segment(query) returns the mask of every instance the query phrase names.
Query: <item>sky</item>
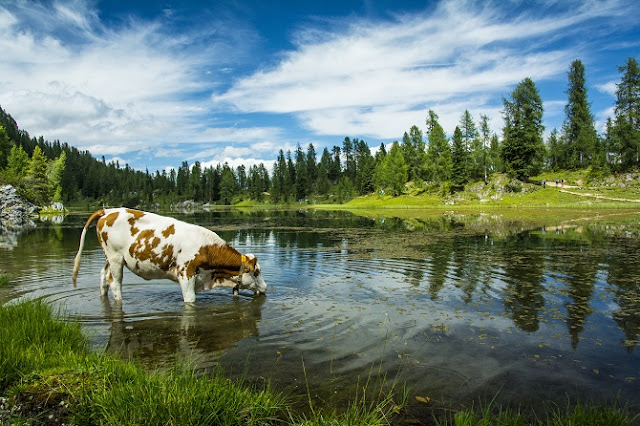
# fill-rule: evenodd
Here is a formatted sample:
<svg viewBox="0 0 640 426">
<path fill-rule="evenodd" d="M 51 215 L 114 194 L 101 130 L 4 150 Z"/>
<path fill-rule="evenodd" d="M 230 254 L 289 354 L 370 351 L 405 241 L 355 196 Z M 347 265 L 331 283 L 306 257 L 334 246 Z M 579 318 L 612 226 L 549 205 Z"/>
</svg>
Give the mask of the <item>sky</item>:
<svg viewBox="0 0 640 426">
<path fill-rule="evenodd" d="M 573 1 L 569 0 L 423 1 L 326 0 L 320 1 L 274 0 L 183 1 L 109 0 L 0 0 L 0 105 L 30 136 L 65 142 L 110 161 L 153 172 L 199 161 L 204 167 L 226 162 L 235 167 L 263 163 L 270 168 L 280 149 L 287 151 L 313 144 L 318 156 L 325 147 L 341 146 L 345 137 L 364 139 L 372 149 L 399 139 L 415 125 L 424 130 L 429 108 L 435 111 L 449 136 L 467 109 L 477 123 L 486 114 L 494 132 L 501 136 L 503 101 L 526 76 L 535 80 L 544 104 L 545 135 L 564 123 L 568 72 L 572 60 L 580 59 L 585 66 L 588 98 L 598 131 L 603 133 L 605 120 L 613 115 L 616 86 L 622 76 L 618 69 L 631 57 L 640 57 L 640 3 L 636 0 Z"/>
</svg>

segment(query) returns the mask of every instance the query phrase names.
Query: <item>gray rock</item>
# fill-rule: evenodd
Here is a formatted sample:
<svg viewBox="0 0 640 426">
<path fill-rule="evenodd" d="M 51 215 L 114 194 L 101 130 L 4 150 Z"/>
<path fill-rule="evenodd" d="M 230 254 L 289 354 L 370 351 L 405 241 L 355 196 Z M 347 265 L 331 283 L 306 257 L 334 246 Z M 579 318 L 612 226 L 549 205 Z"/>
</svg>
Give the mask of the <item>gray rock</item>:
<svg viewBox="0 0 640 426">
<path fill-rule="evenodd" d="M 35 228 L 36 224 L 35 221 L 38 217 L 39 208 L 22 197 L 12 185 L 5 185 L 0 188 L 0 247 L 11 249 L 17 245 L 18 236 L 24 231 L 30 229 Z"/>
</svg>

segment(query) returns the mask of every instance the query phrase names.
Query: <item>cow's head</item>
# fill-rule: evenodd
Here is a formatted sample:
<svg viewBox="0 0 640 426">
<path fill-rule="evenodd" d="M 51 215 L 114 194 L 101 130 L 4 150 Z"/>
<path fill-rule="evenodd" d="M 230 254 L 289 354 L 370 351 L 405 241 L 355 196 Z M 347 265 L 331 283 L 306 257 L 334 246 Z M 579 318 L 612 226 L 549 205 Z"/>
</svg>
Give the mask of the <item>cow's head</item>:
<svg viewBox="0 0 640 426">
<path fill-rule="evenodd" d="M 266 290 L 267 286 L 262 276 L 261 270 L 256 257 L 252 254 L 242 255 L 242 263 L 240 275 L 238 281 L 239 288 L 251 290 L 256 294 L 266 294 Z"/>
</svg>

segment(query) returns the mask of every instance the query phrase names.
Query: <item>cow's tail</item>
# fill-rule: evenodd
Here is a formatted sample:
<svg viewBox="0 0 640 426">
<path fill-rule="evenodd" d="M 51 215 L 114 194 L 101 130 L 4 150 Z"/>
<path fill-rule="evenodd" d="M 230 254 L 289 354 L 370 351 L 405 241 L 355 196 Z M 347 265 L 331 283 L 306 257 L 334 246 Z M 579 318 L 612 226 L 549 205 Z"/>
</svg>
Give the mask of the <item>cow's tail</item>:
<svg viewBox="0 0 640 426">
<path fill-rule="evenodd" d="M 91 223 L 97 218 L 104 216 L 105 212 L 104 209 L 100 209 L 92 214 L 87 221 L 82 231 L 79 245 L 79 249 L 75 257 L 73 273 L 73 280 L 74 288 L 76 285 L 76 280 L 80 265 L 80 261 L 85 239 L 86 232 Z"/>
</svg>

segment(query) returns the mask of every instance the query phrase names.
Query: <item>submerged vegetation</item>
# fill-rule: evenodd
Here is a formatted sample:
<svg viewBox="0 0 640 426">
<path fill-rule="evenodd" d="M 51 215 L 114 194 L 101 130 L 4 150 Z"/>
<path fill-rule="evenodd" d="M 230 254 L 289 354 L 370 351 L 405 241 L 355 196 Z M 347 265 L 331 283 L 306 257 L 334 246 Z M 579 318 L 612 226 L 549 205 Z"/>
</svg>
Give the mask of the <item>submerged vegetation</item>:
<svg viewBox="0 0 640 426">
<path fill-rule="evenodd" d="M 341 410 L 314 406 L 309 392 L 309 408 L 304 412 L 296 412 L 283 396 L 268 385 L 260 387 L 226 379 L 220 370 L 210 374 L 198 374 L 189 366 L 179 365 L 167 371 L 147 371 L 137 364 L 90 351 L 78 324 L 60 319 L 46 303 L 40 300 L 29 300 L 0 306 L 0 342 L 0 395 L 6 395 L 0 408 L 0 424 L 48 424 L 52 422 L 72 422 L 80 425 L 103 424 L 161 424 L 172 425 L 197 424 L 237 425 L 241 424 L 342 425 L 381 425 L 406 422 L 418 424 L 423 420 L 430 424 L 470 426 L 496 424 L 523 425 L 600 425 L 604 424 L 629 425 L 638 420 L 626 408 L 593 406 L 580 404 L 562 409 L 555 406 L 543 421 L 531 413 L 488 405 L 480 410 L 471 409 L 455 412 L 432 407 L 429 398 L 415 397 L 420 409 L 409 408 L 407 388 L 400 392 L 394 385 L 383 391 L 384 384 L 365 382 L 360 388 L 353 401 Z M 370 393 L 369 385 L 377 388 Z"/>
</svg>

